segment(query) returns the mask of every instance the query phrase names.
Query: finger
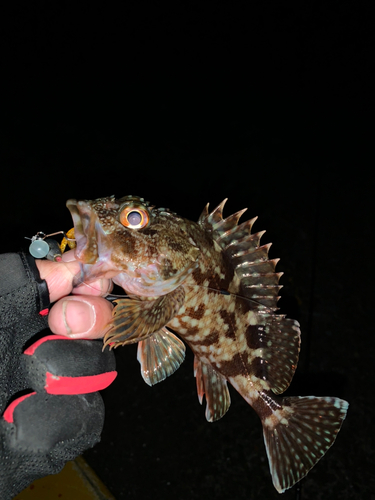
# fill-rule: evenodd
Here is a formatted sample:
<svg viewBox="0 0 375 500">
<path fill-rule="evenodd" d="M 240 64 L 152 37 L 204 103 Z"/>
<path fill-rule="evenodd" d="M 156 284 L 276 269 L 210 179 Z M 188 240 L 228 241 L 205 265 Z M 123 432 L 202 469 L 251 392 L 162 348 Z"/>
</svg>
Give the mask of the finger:
<svg viewBox="0 0 375 500">
<path fill-rule="evenodd" d="M 102 278 L 95 281 L 88 283 L 84 282 L 78 285 L 75 285 L 72 291 L 73 294 L 79 294 L 99 296 L 105 296 L 113 290 L 113 285 L 112 280 L 106 278 Z M 75 257 L 75 250 L 71 250 L 66 252 L 62 255 L 62 261 L 68 264 L 74 266 L 70 263 L 78 262 Z M 81 271 L 80 266 L 79 269 L 73 277 L 75 283 L 79 278 Z M 75 268 L 73 266 L 71 270 L 74 272 Z"/>
<path fill-rule="evenodd" d="M 52 303 L 61 298 L 69 294 L 73 291 L 74 294 L 82 294 L 98 296 L 104 296 L 111 291 L 113 285 L 109 279 L 100 279 L 89 284 L 82 284 L 73 289 L 73 282 L 74 278 L 80 275 L 81 271 L 79 262 L 74 257 L 74 251 L 70 251 L 63 255 L 63 262 L 54 262 L 46 260 L 35 260 L 40 274 L 41 279 L 46 280 L 48 286 L 50 297 L 50 302 Z"/>
<path fill-rule="evenodd" d="M 100 296 L 104 297 L 110 293 L 113 288 L 113 284 L 111 280 L 107 279 L 99 279 L 91 283 L 83 283 L 73 288 L 72 293 L 76 295 L 85 295 Z"/>
<path fill-rule="evenodd" d="M 51 308 L 48 319 L 50 329 L 53 333 L 63 335 L 72 338 L 87 338 L 94 339 L 103 337 L 111 320 L 113 307 L 110 302 L 100 297 L 81 295 L 75 295 L 62 298 Z"/>
<path fill-rule="evenodd" d="M 67 251 L 62 254 L 62 258 L 61 256 L 63 262 L 67 262 L 76 261 L 75 252 L 75 250 L 73 249 L 68 251 Z"/>
<path fill-rule="evenodd" d="M 72 283 L 75 275 L 79 274 L 80 270 L 79 261 L 72 261 L 67 263 L 63 262 L 56 262 L 37 259 L 36 264 L 38 268 L 41 279 L 44 279 L 47 283 L 50 296 L 50 302 L 52 303 L 61 298 L 71 293 L 73 287 Z"/>
</svg>

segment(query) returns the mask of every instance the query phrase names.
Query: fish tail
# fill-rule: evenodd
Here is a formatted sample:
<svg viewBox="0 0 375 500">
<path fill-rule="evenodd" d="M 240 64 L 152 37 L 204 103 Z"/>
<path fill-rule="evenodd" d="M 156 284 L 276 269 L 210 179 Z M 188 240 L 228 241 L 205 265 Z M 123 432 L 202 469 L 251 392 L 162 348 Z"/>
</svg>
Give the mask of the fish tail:
<svg viewBox="0 0 375 500">
<path fill-rule="evenodd" d="M 348 406 L 347 402 L 338 398 L 309 396 L 307 397 L 286 397 L 281 400 L 281 405 L 269 415 L 262 418 L 265 444 L 273 482 L 276 489 L 280 494 L 291 487 L 305 476 L 308 472 L 322 457 L 333 444 L 345 418 Z"/>
</svg>

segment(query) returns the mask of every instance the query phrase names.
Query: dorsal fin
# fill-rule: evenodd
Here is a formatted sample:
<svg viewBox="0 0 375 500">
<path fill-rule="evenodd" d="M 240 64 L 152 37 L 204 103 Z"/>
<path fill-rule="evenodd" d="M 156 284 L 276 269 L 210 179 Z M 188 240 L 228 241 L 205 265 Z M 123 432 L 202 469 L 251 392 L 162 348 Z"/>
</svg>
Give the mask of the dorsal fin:
<svg viewBox="0 0 375 500">
<path fill-rule="evenodd" d="M 209 203 L 207 203 L 199 217 L 198 222 L 198 224 L 203 225 L 205 221 L 209 214 L 208 207 L 209 209 Z"/>
<path fill-rule="evenodd" d="M 256 217 L 238 225 L 240 217 L 247 209 L 240 210 L 224 219 L 222 215 L 224 206 L 227 200 L 226 198 L 210 213 L 208 203 L 197 221 L 199 225 L 209 233 L 222 249 L 234 267 L 236 274 L 241 279 L 241 293 L 245 296 L 274 311 L 277 310 L 278 293 L 280 289 L 279 280 L 283 273 L 276 273 L 275 269 L 278 259 L 269 260 L 268 253 L 271 244 L 260 246 L 260 240 L 265 231 L 250 233 Z"/>
</svg>

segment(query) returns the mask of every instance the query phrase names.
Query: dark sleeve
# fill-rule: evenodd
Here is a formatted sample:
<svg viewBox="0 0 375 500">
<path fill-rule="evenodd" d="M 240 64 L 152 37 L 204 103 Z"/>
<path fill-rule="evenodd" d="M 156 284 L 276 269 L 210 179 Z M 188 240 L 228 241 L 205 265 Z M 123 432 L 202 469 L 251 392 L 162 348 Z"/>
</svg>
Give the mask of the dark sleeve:
<svg viewBox="0 0 375 500">
<path fill-rule="evenodd" d="M 25 387 L 22 370 L 18 370 L 21 356 L 27 342 L 36 334 L 47 328 L 48 324 L 46 315 L 39 314 L 49 308 L 49 294 L 46 282 L 40 279 L 39 273 L 34 260 L 30 255 L 10 253 L 0 255 L 0 414 L 2 413 L 10 397 L 17 392 Z"/>
</svg>

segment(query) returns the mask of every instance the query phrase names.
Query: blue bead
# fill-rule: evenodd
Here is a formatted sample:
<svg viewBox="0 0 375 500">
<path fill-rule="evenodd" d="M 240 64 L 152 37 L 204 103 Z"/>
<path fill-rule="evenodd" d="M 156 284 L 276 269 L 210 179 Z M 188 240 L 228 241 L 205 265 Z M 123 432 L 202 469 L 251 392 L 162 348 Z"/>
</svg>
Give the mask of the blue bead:
<svg viewBox="0 0 375 500">
<path fill-rule="evenodd" d="M 30 244 L 29 249 L 30 254 L 35 258 L 45 258 L 49 251 L 49 247 L 48 243 L 41 239 L 36 239 Z"/>
</svg>

